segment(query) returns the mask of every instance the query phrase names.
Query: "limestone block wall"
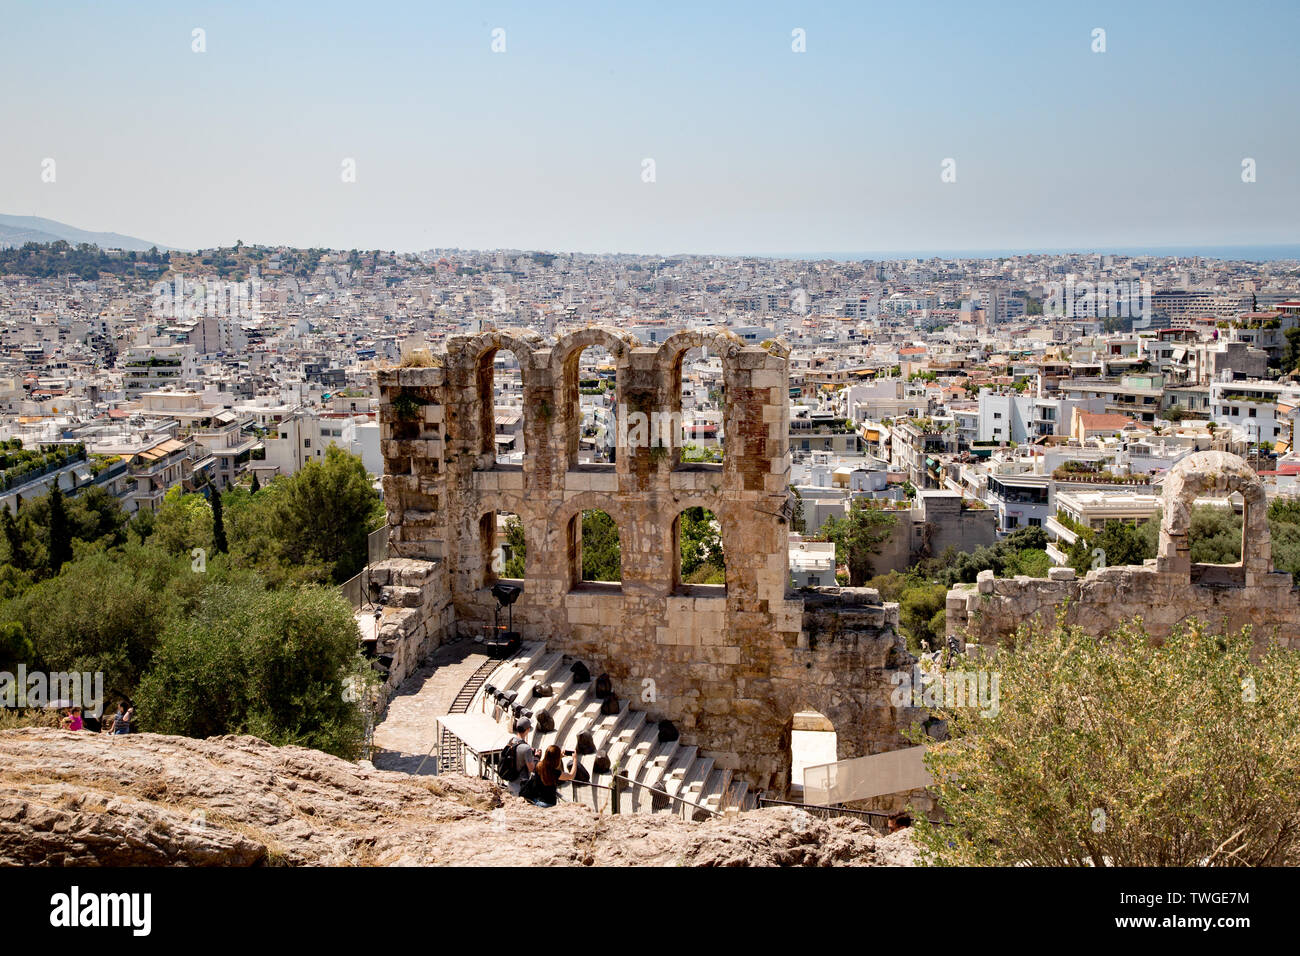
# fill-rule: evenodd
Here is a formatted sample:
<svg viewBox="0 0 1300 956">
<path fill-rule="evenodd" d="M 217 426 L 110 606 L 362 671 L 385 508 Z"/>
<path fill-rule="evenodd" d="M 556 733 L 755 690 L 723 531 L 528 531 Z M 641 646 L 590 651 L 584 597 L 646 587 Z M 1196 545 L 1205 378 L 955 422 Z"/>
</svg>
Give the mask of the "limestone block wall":
<svg viewBox="0 0 1300 956">
<path fill-rule="evenodd" d="M 1300 593 L 1293 588 L 1290 574 L 1272 573 L 1249 588 L 1219 584 L 1191 584 L 1186 576 L 1159 572 L 1155 567 L 1113 567 L 1092 571 L 1083 579 L 1055 580 L 1018 577 L 957 586 L 949 592 L 946 612 L 947 632 L 975 643 L 994 643 L 1014 633 L 1021 624 L 1050 626 L 1063 608 L 1065 623 L 1099 635 L 1138 615 L 1151 634 L 1164 637 L 1179 624 L 1195 618 L 1217 629 L 1235 630 L 1249 624 L 1261 646 L 1274 637 L 1285 646 L 1300 647 Z"/>
<path fill-rule="evenodd" d="M 515 629 L 609 672 L 617 693 L 653 715 L 675 720 L 683 736 L 758 787 L 783 789 L 789 773 L 789 725 L 796 711 L 815 708 L 835 721 L 844 757 L 899 745 L 892 716 L 880 711 L 878 670 L 890 653 L 898 654 L 897 608 L 841 606 L 839 632 L 816 616 L 808 629 L 802 599 L 788 594 L 788 348 L 779 341 L 749 346 L 725 328 L 674 333 L 658 348 L 647 348 L 622 330 L 594 326 L 549 342 L 531 334 L 494 331 L 449 339 L 443 367 L 390 369 L 378 373 L 391 554 L 441 562 L 453 628 L 472 637 L 493 619 L 495 514 L 500 510 L 518 515 L 527 541 L 523 594 L 513 608 Z M 724 463 L 707 465 L 680 462 L 679 431 L 654 427 L 680 409 L 682 356 L 699 345 L 722 358 Z M 615 363 L 620 427 L 614 464 L 578 464 L 578 359 L 583 348 L 605 347 Z M 710 509 L 719 520 L 726 559 L 726 586 L 685 586 L 680 579 L 676 522 L 682 511 L 695 505 Z M 495 464 L 492 360 L 499 349 L 511 350 L 522 369 L 525 459 L 521 468 Z M 605 510 L 619 527 L 622 568 L 619 583 L 587 583 L 580 580 L 581 516 L 586 509 Z"/>
<path fill-rule="evenodd" d="M 412 559 L 391 558 L 368 567 L 370 598 L 379 600 L 383 606 L 376 649 L 378 654 L 391 656 L 392 662 L 387 679 L 380 693 L 381 707 L 406 677 L 414 671 L 425 656 L 440 645 L 452 633 L 453 617 L 445 570 L 439 563 Z"/>
</svg>

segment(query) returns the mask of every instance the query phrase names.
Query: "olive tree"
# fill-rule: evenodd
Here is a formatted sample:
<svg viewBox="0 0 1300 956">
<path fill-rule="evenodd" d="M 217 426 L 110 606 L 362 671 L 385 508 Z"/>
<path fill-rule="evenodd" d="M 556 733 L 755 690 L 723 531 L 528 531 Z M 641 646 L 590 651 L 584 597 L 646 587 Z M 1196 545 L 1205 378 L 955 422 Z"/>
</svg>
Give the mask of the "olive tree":
<svg viewBox="0 0 1300 956">
<path fill-rule="evenodd" d="M 1129 866 L 1273 865 L 1300 863 L 1300 652 L 1278 648 L 1256 655 L 1250 630 L 1220 634 L 1195 621 L 1162 640 L 1149 637 L 1139 619 L 1099 639 L 1060 623 L 1045 632 L 1021 631 L 1013 642 L 982 663 L 999 677 L 996 709 L 945 709 L 947 739 L 928 742 L 926 764 L 936 781 L 932 788 L 950 826 L 919 821 L 916 835 L 927 863 L 960 865 Z M 969 660 L 951 666 L 970 669 Z"/>
</svg>

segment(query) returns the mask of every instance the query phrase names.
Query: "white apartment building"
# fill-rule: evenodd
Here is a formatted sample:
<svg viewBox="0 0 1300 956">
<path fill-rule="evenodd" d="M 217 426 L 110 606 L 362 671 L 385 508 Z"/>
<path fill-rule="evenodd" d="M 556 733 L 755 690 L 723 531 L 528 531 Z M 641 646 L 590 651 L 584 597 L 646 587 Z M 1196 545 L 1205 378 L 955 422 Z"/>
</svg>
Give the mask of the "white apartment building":
<svg viewBox="0 0 1300 956">
<path fill-rule="evenodd" d="M 167 491 L 175 485 L 184 483 L 191 489 L 197 472 L 201 473 L 207 468 L 203 463 L 195 461 L 196 449 L 193 439 L 175 437 L 166 431 L 150 433 L 125 433 L 105 436 L 88 445 L 92 454 L 118 457 L 126 466 L 126 473 L 118 477 L 117 465 L 109 465 L 115 485 L 109 489 L 118 497 L 128 514 L 134 514 L 141 510 L 156 511 Z"/>
<path fill-rule="evenodd" d="M 234 484 L 247 468 L 261 441 L 243 428 L 248 421 L 231 411 L 221 411 L 191 432 L 196 442 L 200 462 L 208 458 L 213 459 L 212 473 L 218 489 L 224 489 Z"/>
<path fill-rule="evenodd" d="M 297 473 L 309 461 L 323 461 L 328 446 L 335 445 L 348 453 L 360 455 L 368 473 L 382 475 L 383 465 L 379 445 L 379 426 L 375 423 L 349 417 L 326 417 L 309 410 L 299 410 L 272 427 L 272 432 L 263 439 L 266 460 L 254 469 L 264 476 L 278 474 L 289 476 Z"/>
<path fill-rule="evenodd" d="M 1300 399 L 1300 387 L 1259 380 L 1215 381 L 1210 386 L 1210 413 L 1212 420 L 1221 426 L 1232 426 L 1240 430 L 1251 443 L 1275 442 L 1289 435 L 1289 424 L 1278 418 L 1278 401 L 1284 400 L 1291 404 Z"/>
<path fill-rule="evenodd" d="M 138 346 L 127 349 L 119 365 L 124 370 L 123 387 L 127 397 L 134 398 L 145 392 L 159 390 L 165 387 L 183 387 L 185 383 L 194 380 L 199 376 L 193 346 L 180 345 L 176 346 Z"/>
<path fill-rule="evenodd" d="M 997 530 L 1000 535 L 1008 534 L 1020 528 L 1042 526 L 1054 513 L 1053 490 L 1055 484 L 1050 477 L 1025 474 L 1009 475 L 998 475 L 990 474 L 987 479 L 985 501 L 997 513 Z"/>
<path fill-rule="evenodd" d="M 852 385 L 842 389 L 837 399 L 845 417 L 852 417 L 855 421 L 874 420 L 878 421 L 889 418 L 921 417 L 928 413 L 929 399 L 923 392 L 909 395 L 903 381 L 898 379 L 881 379 L 881 380 Z"/>
<path fill-rule="evenodd" d="M 835 585 L 835 543 L 804 541 L 796 535 L 791 535 L 789 543 L 789 568 L 792 586 L 797 588 Z"/>
<path fill-rule="evenodd" d="M 1069 434 L 1074 410 L 1101 412 L 1105 406 L 1104 399 L 1086 398 L 1048 397 L 1010 392 L 998 393 L 982 388 L 979 395 L 978 426 L 977 433 L 979 442 L 1027 442 L 1041 436 Z"/>
</svg>

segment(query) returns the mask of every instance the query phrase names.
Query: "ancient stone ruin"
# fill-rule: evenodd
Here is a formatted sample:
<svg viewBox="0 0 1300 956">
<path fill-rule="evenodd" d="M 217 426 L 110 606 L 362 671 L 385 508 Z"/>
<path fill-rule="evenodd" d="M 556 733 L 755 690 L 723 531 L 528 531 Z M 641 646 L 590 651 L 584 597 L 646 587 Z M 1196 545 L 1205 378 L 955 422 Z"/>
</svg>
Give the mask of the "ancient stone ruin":
<svg viewBox="0 0 1300 956">
<path fill-rule="evenodd" d="M 380 627 L 381 651 L 395 655 L 393 681 L 400 680 L 428 648 L 451 635 L 478 636 L 497 607 L 490 591 L 502 568 L 494 558 L 498 511 L 518 515 L 526 537 L 526 572 L 513 614 L 515 630 L 610 673 L 616 693 L 657 717 L 674 721 L 686 742 L 758 788 L 783 792 L 790 777 L 790 732 L 794 713 L 814 709 L 829 718 L 837 733 L 840 760 L 907 745 L 899 732 L 918 715 L 891 707 L 888 671 L 912 664 L 898 629 L 898 608 L 866 589 L 792 593 L 788 568 L 788 347 L 779 340 L 751 346 L 723 328 L 677 332 L 654 348 L 615 328 L 589 327 L 549 342 L 531 333 L 496 331 L 450 338 L 440 366 L 385 369 L 378 374 L 391 560 L 374 569 L 373 595 L 390 606 Z M 680 429 L 655 426 L 681 414 L 683 356 L 697 346 L 722 359 L 724 459 L 720 464 L 682 462 Z M 621 414 L 613 464 L 580 463 L 579 355 L 592 345 L 605 348 L 616 366 L 616 406 Z M 725 585 L 683 584 L 678 533 L 681 513 L 698 505 L 718 517 L 725 554 Z M 521 371 L 524 409 L 522 467 L 498 464 L 495 453 L 494 360 L 501 349 L 512 353 Z M 602 510 L 616 523 L 621 549 L 620 582 L 582 581 L 582 514 Z"/>
<path fill-rule="evenodd" d="M 1249 624 L 1261 648 L 1273 639 L 1288 647 L 1300 647 L 1300 592 L 1294 587 L 1291 575 L 1273 570 L 1265 491 L 1258 477 L 1244 460 L 1232 454 L 1211 451 L 1190 454 L 1171 469 L 1164 483 L 1158 558 L 1141 566 L 1098 568 L 1079 580 L 1070 568 L 1052 568 L 1049 579 L 994 579 L 992 572 L 982 572 L 977 583 L 954 586 L 947 597 L 947 632 L 975 643 L 992 643 L 1013 634 L 1022 623 L 1049 627 L 1060 613 L 1066 623 L 1100 635 L 1125 620 L 1140 616 L 1151 635 L 1165 636 L 1177 626 L 1194 618 L 1216 629 L 1236 630 Z M 1241 561 L 1230 565 L 1199 565 L 1191 563 L 1188 537 L 1192 505 L 1199 496 L 1240 492 L 1244 505 Z"/>
</svg>

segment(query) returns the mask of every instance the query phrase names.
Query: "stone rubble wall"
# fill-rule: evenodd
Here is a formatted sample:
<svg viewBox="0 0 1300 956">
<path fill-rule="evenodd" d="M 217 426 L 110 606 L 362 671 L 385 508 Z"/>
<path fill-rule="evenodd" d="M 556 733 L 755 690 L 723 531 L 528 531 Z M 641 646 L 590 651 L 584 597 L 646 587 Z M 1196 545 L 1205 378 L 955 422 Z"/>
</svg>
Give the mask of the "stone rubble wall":
<svg viewBox="0 0 1300 956">
<path fill-rule="evenodd" d="M 1061 613 L 1064 623 L 1100 635 L 1138 616 L 1152 636 L 1166 636 L 1179 625 L 1196 619 L 1217 630 L 1238 630 L 1248 625 L 1261 649 L 1274 640 L 1283 647 L 1300 648 L 1300 595 L 1290 575 L 1273 570 L 1265 490 L 1257 475 L 1241 457 L 1223 452 L 1213 451 L 1191 454 L 1174 465 L 1164 483 L 1158 557 L 1143 566 L 1100 568 L 1077 580 L 1072 568 L 1052 568 L 1047 579 L 995 579 L 992 570 L 979 573 L 976 584 L 957 585 L 947 593 L 946 632 L 978 644 L 996 643 L 1015 633 L 1022 624 L 1050 627 Z M 1191 507 L 1198 497 L 1209 494 L 1223 495 L 1239 491 L 1244 503 L 1242 560 L 1233 565 L 1192 565 L 1189 537 Z"/>
<path fill-rule="evenodd" d="M 383 606 L 376 649 L 377 654 L 393 657 L 388 677 L 380 691 L 380 710 L 404 680 L 417 669 L 421 661 L 452 634 L 454 622 L 445 571 L 440 563 L 413 559 L 391 558 L 368 567 L 369 598 L 378 600 Z"/>
<path fill-rule="evenodd" d="M 1285 647 L 1300 647 L 1300 593 L 1293 587 L 1290 574 L 1279 573 L 1263 574 L 1252 588 L 1221 584 L 1192 584 L 1185 575 L 1159 572 L 1154 566 L 1101 568 L 1078 580 L 1071 569 L 1052 569 L 1057 579 L 1012 578 L 994 579 L 991 572 L 982 572 L 978 583 L 958 585 L 948 592 L 946 612 L 947 633 L 977 644 L 994 644 L 1015 633 L 1021 625 L 1050 628 L 1063 610 L 1064 623 L 1100 635 L 1138 616 L 1150 634 L 1165 637 L 1177 626 L 1196 618 L 1217 630 L 1237 630 L 1248 624 L 1261 647 L 1274 639 Z"/>
</svg>

